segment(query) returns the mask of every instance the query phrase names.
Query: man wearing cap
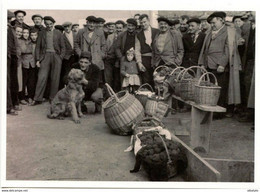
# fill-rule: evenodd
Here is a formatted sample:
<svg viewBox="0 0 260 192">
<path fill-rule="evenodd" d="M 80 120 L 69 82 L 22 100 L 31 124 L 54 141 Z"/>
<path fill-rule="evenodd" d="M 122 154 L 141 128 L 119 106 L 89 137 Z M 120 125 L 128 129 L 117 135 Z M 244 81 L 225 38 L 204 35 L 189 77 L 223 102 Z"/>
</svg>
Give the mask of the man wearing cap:
<svg viewBox="0 0 260 192">
<path fill-rule="evenodd" d="M 42 26 L 43 17 L 41 15 L 37 14 L 36 14 L 32 16 L 32 19 L 35 25 L 34 24 L 33 29 L 37 29 L 37 31 L 42 31 L 44 28 L 43 24 Z"/>
<path fill-rule="evenodd" d="M 153 69 L 151 64 L 152 58 L 152 45 L 155 37 L 159 32 L 159 30 L 151 27 L 149 18 L 147 14 L 142 14 L 139 18 L 142 29 L 138 34 L 137 32 L 135 43 L 135 54 L 137 63 L 139 67 L 139 69 L 143 69 L 143 73 L 142 71 L 140 78 L 141 76 L 142 83 L 147 83 L 151 85 L 153 85 Z"/>
<path fill-rule="evenodd" d="M 84 106 L 85 101 L 89 101 L 90 100 L 94 101 L 95 105 L 95 113 L 100 113 L 102 112 L 102 108 L 101 103 L 102 105 L 103 95 L 102 90 L 103 89 L 99 88 L 101 72 L 98 66 L 97 66 L 91 62 L 92 58 L 90 52 L 82 52 L 78 63 L 73 64 L 73 68 L 81 69 L 84 73 L 85 74 L 85 78 L 88 82 L 88 84 L 83 87 L 83 89 L 85 93 L 85 97 L 83 101 L 82 112 L 87 112 L 87 109 L 85 105 Z"/>
<path fill-rule="evenodd" d="M 64 31 L 64 27 L 61 25 L 55 25 L 54 28 L 58 30 L 63 34 Z"/>
<path fill-rule="evenodd" d="M 36 55 L 36 64 L 39 68 L 38 77 L 35 94 L 34 100 L 32 105 L 40 104 L 42 102 L 44 93 L 49 75 L 50 73 L 50 92 L 49 97 L 50 101 L 52 100 L 58 91 L 59 85 L 60 75 L 62 60 L 64 57 L 66 49 L 65 48 L 64 39 L 60 31 L 53 28 L 55 21 L 51 16 L 44 16 L 44 23 L 47 29 L 40 31 L 37 40 L 35 53 Z"/>
<path fill-rule="evenodd" d="M 26 12 L 22 10 L 18 10 L 14 12 L 15 18 L 15 20 L 11 21 L 11 25 L 13 26 L 17 26 L 16 25 L 23 27 L 21 28 L 30 28 L 30 26 L 28 26 L 28 25 L 24 23 L 24 16 L 26 16 Z"/>
<path fill-rule="evenodd" d="M 79 30 L 79 24 L 73 24 L 71 29 L 74 34 L 77 35 L 77 34 Z"/>
<path fill-rule="evenodd" d="M 107 24 L 108 28 L 108 32 L 110 33 L 107 37 L 106 43 L 107 45 L 107 51 L 105 61 L 104 59 L 105 65 L 105 69 L 104 74 L 105 78 L 105 82 L 109 84 L 113 89 L 113 90 L 117 92 L 120 91 L 121 86 L 120 83 L 120 72 L 119 61 L 116 57 L 115 51 L 116 45 L 116 41 L 118 37 L 119 33 L 118 34 L 116 30 L 115 32 L 115 23 L 113 22 L 108 22 Z M 108 93 L 106 93 L 105 98 L 108 98 Z"/>
<path fill-rule="evenodd" d="M 105 19 L 104 19 L 100 17 L 99 16 L 96 20 L 96 28 L 99 29 L 103 30 L 104 24 L 106 22 Z"/>
<path fill-rule="evenodd" d="M 184 34 L 183 37 L 184 55 L 183 59 L 182 66 L 186 68 L 193 66 L 197 66 L 198 64 L 198 60 L 202 46 L 204 41 L 205 35 L 205 33 L 202 33 L 200 29 L 200 23 L 201 23 L 200 19 L 196 18 L 192 18 L 187 21 L 188 26 L 189 24 L 188 33 Z"/>
<path fill-rule="evenodd" d="M 114 34 L 115 30 L 115 23 L 113 22 L 107 22 L 106 24 L 107 30 L 108 28 L 106 35 L 106 39 L 107 39 L 109 35 Z"/>
<path fill-rule="evenodd" d="M 77 61 L 77 59 L 76 55 L 74 51 L 74 44 L 76 37 L 76 36 L 71 30 L 72 23 L 70 22 L 64 22 L 62 26 L 63 26 L 64 30 L 63 36 L 66 50 L 64 58 L 63 58 L 61 71 L 60 80 L 60 84 L 59 89 L 61 89 L 64 87 L 65 83 L 65 78 L 71 69 L 71 65 Z"/>
<path fill-rule="evenodd" d="M 166 65 L 172 67 L 181 65 L 184 52 L 182 40 L 180 34 L 170 30 L 170 27 L 171 23 L 167 18 L 163 17 L 159 17 L 158 19 L 160 32 L 155 36 L 153 43 L 153 55 L 152 64 L 153 68 L 155 68 L 161 65 Z"/>
<path fill-rule="evenodd" d="M 202 48 L 199 59 L 198 64 L 206 67 L 208 71 L 212 72 L 217 77 L 218 85 L 222 87 L 218 105 L 225 107 L 227 103 L 230 104 L 238 104 L 241 102 L 240 95 L 239 70 L 241 67 L 241 63 L 238 52 L 237 45 L 237 37 L 235 28 L 227 27 L 224 22 L 226 16 L 226 12 L 214 12 L 209 16 L 207 20 L 211 25 L 211 30 L 206 35 Z M 232 113 L 232 108 L 228 108 L 228 114 Z M 224 116 L 222 115 L 216 118 L 221 118 Z M 228 96 L 228 102 L 226 99 Z"/>
<path fill-rule="evenodd" d="M 106 48 L 106 43 L 104 33 L 99 30 L 96 29 L 96 18 L 93 16 L 87 16 L 86 21 L 87 27 L 80 29 L 76 37 L 74 48 L 76 53 L 80 58 L 81 53 L 83 52 L 87 52 L 91 53 L 92 57 L 92 63 L 98 66 L 100 70 L 104 70 L 104 64 L 103 59 L 105 58 Z"/>
<path fill-rule="evenodd" d="M 170 29 L 173 31 L 179 32 L 181 35 L 180 28 L 180 20 L 178 19 L 173 20 L 169 21 L 171 22 Z"/>
<path fill-rule="evenodd" d="M 122 32 L 118 37 L 118 39 L 116 45 L 116 55 L 119 60 L 121 60 L 123 56 L 125 56 L 127 50 L 128 50 L 133 47 L 134 49 L 135 45 L 135 39 L 137 23 L 135 19 L 131 18 L 130 18 L 128 19 L 127 20 L 127 31 Z"/>
</svg>

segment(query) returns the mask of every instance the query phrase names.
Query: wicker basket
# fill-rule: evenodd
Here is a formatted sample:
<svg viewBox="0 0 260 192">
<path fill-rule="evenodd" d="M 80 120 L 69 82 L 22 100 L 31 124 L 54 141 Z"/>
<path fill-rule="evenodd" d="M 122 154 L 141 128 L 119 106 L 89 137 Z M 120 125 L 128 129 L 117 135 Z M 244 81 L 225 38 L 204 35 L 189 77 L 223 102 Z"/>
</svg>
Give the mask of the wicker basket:
<svg viewBox="0 0 260 192">
<path fill-rule="evenodd" d="M 133 134 L 135 135 L 139 133 L 155 127 L 160 126 L 164 128 L 165 126 L 160 120 L 154 117 L 145 117 L 142 121 L 138 122 L 137 123 L 133 125 Z"/>
<path fill-rule="evenodd" d="M 145 108 L 145 114 L 148 116 L 154 117 L 160 120 L 165 116 L 168 110 L 169 106 L 168 103 L 167 105 L 163 99 L 160 99 L 160 91 L 158 91 L 159 96 L 149 97 L 148 98 Z"/>
<path fill-rule="evenodd" d="M 165 80 L 166 83 L 170 86 L 172 90 L 175 90 L 176 82 L 177 82 L 177 78 L 180 72 L 184 69 L 186 68 L 182 67 L 176 67 L 176 68 L 172 70 L 172 71 Z"/>
<path fill-rule="evenodd" d="M 111 96 L 104 102 L 103 106 L 104 110 L 104 114 L 105 120 L 107 124 L 116 134 L 121 135 L 128 135 L 132 134 L 132 125 L 137 122 L 141 121 L 144 117 L 144 109 L 141 103 L 132 95 L 126 91 L 121 91 L 117 93 L 114 93 L 114 92 L 110 86 L 106 83 L 105 85 L 106 85 L 108 91 Z"/>
<path fill-rule="evenodd" d="M 209 72 L 205 73 L 200 77 L 200 78 L 198 82 L 195 86 L 195 102 L 198 104 L 203 104 L 207 105 L 216 106 L 220 95 L 221 88 L 218 84 L 217 80 L 214 74 Z M 211 83 L 209 79 L 209 75 L 213 76 L 215 81 L 215 83 Z M 208 81 L 202 81 L 203 77 L 205 80 L 205 76 L 207 75 L 207 77 Z"/>
<path fill-rule="evenodd" d="M 140 101 L 144 108 L 146 104 L 146 103 L 148 99 L 149 94 L 153 94 L 151 93 L 155 94 L 154 93 L 153 89 L 150 84 L 146 83 L 142 85 L 141 85 L 137 91 L 135 93 L 135 97 Z M 143 88 L 146 87 L 148 88 Z"/>
<path fill-rule="evenodd" d="M 203 68 L 198 66 L 193 66 L 186 69 L 185 70 L 182 75 L 180 82 L 180 97 L 184 100 L 194 101 L 195 93 L 195 85 L 198 81 L 199 78 L 198 75 L 196 75 L 193 69 L 200 69 L 200 71 L 205 73 L 207 72 L 206 69 Z"/>
</svg>

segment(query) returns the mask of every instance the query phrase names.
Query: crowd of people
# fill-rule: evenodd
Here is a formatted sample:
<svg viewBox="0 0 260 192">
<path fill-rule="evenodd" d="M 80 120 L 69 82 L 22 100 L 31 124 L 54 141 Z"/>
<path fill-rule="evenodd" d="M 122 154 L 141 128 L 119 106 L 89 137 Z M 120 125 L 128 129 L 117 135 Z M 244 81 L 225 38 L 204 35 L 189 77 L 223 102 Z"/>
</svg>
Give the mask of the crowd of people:
<svg viewBox="0 0 260 192">
<path fill-rule="evenodd" d="M 95 102 L 95 113 L 101 113 L 101 105 L 103 100 L 108 98 L 109 94 L 104 87 L 105 83 L 109 84 L 115 92 L 126 89 L 133 94 L 141 84 L 147 83 L 154 86 L 153 77 L 154 68 L 163 65 L 173 68 L 180 66 L 187 67 L 200 65 L 217 76 L 218 83 L 222 88 L 218 105 L 228 108 L 227 113 L 216 115 L 215 118 L 232 117 L 236 112 L 239 116 L 238 121 L 254 121 L 254 90 L 255 46 L 255 19 L 252 12 L 246 12 L 241 15 L 235 15 L 231 20 L 226 17 L 226 13 L 221 11 L 199 17 L 190 17 L 186 15 L 173 19 L 161 16 L 157 18 L 159 29 L 151 27 L 149 15 L 145 14 L 138 14 L 124 21 L 106 22 L 104 18 L 88 16 L 84 28 L 80 29 L 78 24 L 67 21 L 60 25 L 55 25 L 55 19 L 51 16 L 43 16 L 36 14 L 31 17 L 35 26 L 29 26 L 23 21 L 27 13 L 21 9 L 14 12 L 8 11 L 7 90 L 7 114 L 16 115 L 22 110 L 21 104 L 33 106 L 38 105 L 47 100 L 51 102 L 58 91 L 66 86 L 67 76 L 71 68 L 78 68 L 83 71 L 89 85 L 84 87 L 85 95 L 84 101 L 91 100 Z M 185 111 L 185 105 L 174 106 L 176 110 Z"/>
</svg>

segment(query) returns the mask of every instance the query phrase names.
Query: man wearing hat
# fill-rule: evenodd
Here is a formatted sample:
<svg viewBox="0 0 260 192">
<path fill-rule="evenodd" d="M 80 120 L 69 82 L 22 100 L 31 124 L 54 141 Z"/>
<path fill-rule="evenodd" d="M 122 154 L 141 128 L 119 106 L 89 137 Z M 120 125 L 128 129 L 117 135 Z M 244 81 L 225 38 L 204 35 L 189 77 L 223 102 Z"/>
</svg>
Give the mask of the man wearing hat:
<svg viewBox="0 0 260 192">
<path fill-rule="evenodd" d="M 84 104 L 86 100 L 87 101 L 92 100 L 95 104 L 95 113 L 100 113 L 102 112 L 102 108 L 101 103 L 102 105 L 103 95 L 102 90 L 103 89 L 99 88 L 101 72 L 98 66 L 94 64 L 91 62 L 92 58 L 90 52 L 82 52 L 80 57 L 79 62 L 72 65 L 73 68 L 81 69 L 84 73 L 85 74 L 85 78 L 88 82 L 88 84 L 83 87 L 83 89 L 85 93 L 85 97 L 82 104 L 82 113 L 87 112 L 87 108 Z"/>
<path fill-rule="evenodd" d="M 197 66 L 198 64 L 198 60 L 202 46 L 204 41 L 205 35 L 205 33 L 201 32 L 200 27 L 200 23 L 201 23 L 200 19 L 196 18 L 192 18 L 187 21 L 188 26 L 189 24 L 188 33 L 184 34 L 183 37 L 184 55 L 183 59 L 182 66 L 186 68 L 193 66 Z"/>
<path fill-rule="evenodd" d="M 118 37 L 117 43 L 116 46 L 116 55 L 119 60 L 121 60 L 123 56 L 125 56 L 127 50 L 128 50 L 133 47 L 135 47 L 135 39 L 137 23 L 135 19 L 131 18 L 130 18 L 126 20 L 127 24 L 127 31 L 122 32 Z"/>
<path fill-rule="evenodd" d="M 87 27 L 80 29 L 76 37 L 75 44 L 74 48 L 77 55 L 80 57 L 82 52 L 87 52 L 91 53 L 92 57 L 92 63 L 98 66 L 100 70 L 104 70 L 104 64 L 103 60 L 105 56 L 106 47 L 106 43 L 104 33 L 99 30 L 96 29 L 96 17 L 92 16 L 87 16 L 86 21 Z"/>
<path fill-rule="evenodd" d="M 30 28 L 30 26 L 28 26 L 28 25 L 24 23 L 24 16 L 26 16 L 26 12 L 22 10 L 18 10 L 14 12 L 15 18 L 15 20 L 11 21 L 11 25 L 13 26 L 17 26 L 16 25 L 23 27 L 21 28 Z"/>
<path fill-rule="evenodd" d="M 33 29 L 36 29 L 38 31 L 42 31 L 44 28 L 43 24 L 42 26 L 43 17 L 41 15 L 37 14 L 36 14 L 32 16 L 32 19 L 35 25 L 34 24 Z"/>
<path fill-rule="evenodd" d="M 64 28 L 62 25 L 55 25 L 54 28 L 58 30 L 63 34 Z"/>
<path fill-rule="evenodd" d="M 135 19 L 131 18 L 130 18 L 126 20 L 127 24 L 127 30 L 123 32 L 120 34 L 119 35 L 116 41 L 115 48 L 115 53 L 117 58 L 119 62 L 119 67 L 120 69 L 120 64 L 123 60 L 123 58 L 126 54 L 126 50 L 127 52 L 130 48 L 135 47 L 135 43 L 136 31 L 137 23 Z M 120 81 L 120 86 L 121 84 L 121 80 Z M 119 82 L 116 83 L 119 84 Z M 120 88 L 121 90 L 121 85 Z M 121 79 L 121 77 L 119 78 Z"/>
<path fill-rule="evenodd" d="M 96 25 L 97 29 L 103 30 L 104 24 L 106 22 L 105 19 L 104 19 L 100 17 L 99 16 L 96 20 Z"/>
<path fill-rule="evenodd" d="M 180 28 L 180 20 L 178 19 L 173 20 L 169 21 L 171 22 L 170 29 L 173 31 L 179 32 L 181 35 Z"/>
<path fill-rule="evenodd" d="M 77 35 L 77 34 L 79 30 L 79 24 L 73 24 L 71 29 L 74 34 Z"/>
<path fill-rule="evenodd" d="M 206 34 L 205 38 L 200 55 L 199 59 L 198 64 L 204 66 L 208 71 L 212 72 L 216 76 L 219 86 L 222 87 L 220 97 L 218 103 L 219 106 L 227 107 L 227 104 L 238 104 L 241 102 L 240 95 L 239 72 L 240 67 L 241 69 L 241 63 L 237 47 L 237 43 L 238 37 L 235 28 L 227 27 L 224 21 L 225 21 L 226 13 L 224 12 L 214 12 L 207 18 L 207 22 L 211 24 L 211 30 Z M 232 112 L 232 108 L 228 108 L 228 116 Z M 222 118 L 223 116 L 222 114 L 215 118 Z M 226 99 L 228 96 L 228 102 Z"/>
<path fill-rule="evenodd" d="M 106 39 L 107 39 L 109 35 L 114 34 L 115 30 L 115 23 L 113 22 L 107 22 L 106 25 L 107 29 L 108 29 L 106 34 L 104 35 L 106 35 Z"/>
<path fill-rule="evenodd" d="M 147 83 L 151 85 L 153 85 L 153 69 L 151 64 L 152 58 L 152 45 L 155 37 L 159 32 L 159 30 L 151 27 L 150 22 L 150 20 L 147 14 L 142 14 L 139 18 L 142 29 L 136 36 L 137 37 L 135 41 L 135 54 L 137 63 L 140 69 L 144 68 L 143 69 L 143 73 L 142 71 L 140 78 L 141 76 L 142 83 Z"/>
<path fill-rule="evenodd" d="M 63 58 L 61 71 L 60 80 L 60 84 L 59 89 L 61 89 L 64 87 L 65 83 L 65 78 L 71 69 L 71 65 L 77 61 L 77 58 L 74 49 L 74 44 L 76 37 L 76 36 L 71 30 L 72 23 L 67 21 L 62 24 L 64 31 L 63 36 L 66 50 L 64 58 Z"/>
<path fill-rule="evenodd" d="M 120 81 L 120 72 L 119 61 L 116 57 L 115 50 L 116 46 L 116 42 L 118 38 L 119 32 L 118 34 L 116 30 L 115 32 L 115 23 L 113 22 L 109 22 L 105 25 L 107 25 L 108 31 L 109 33 L 106 40 L 107 51 L 105 61 L 104 59 L 105 65 L 105 69 L 104 74 L 105 78 L 105 82 L 109 84 L 116 92 L 120 91 L 120 86 L 121 88 Z M 105 98 L 107 98 L 110 96 L 109 95 L 106 91 Z"/>
<path fill-rule="evenodd" d="M 49 74 L 51 79 L 50 82 L 50 92 L 49 97 L 50 101 L 52 100 L 58 91 L 59 85 L 60 76 L 62 61 L 64 57 L 65 53 L 65 48 L 64 39 L 60 31 L 56 29 L 54 29 L 54 25 L 55 21 L 51 16 L 44 16 L 44 22 L 46 29 L 39 32 L 38 38 L 37 40 L 35 53 L 36 57 L 36 64 L 39 68 L 38 77 L 35 94 L 34 100 L 32 105 L 40 104 L 43 100 L 44 91 L 45 91 Z"/>
<path fill-rule="evenodd" d="M 172 67 L 181 65 L 184 52 L 182 40 L 180 34 L 170 30 L 170 27 L 171 23 L 167 18 L 163 17 L 160 17 L 156 20 L 158 20 L 160 32 L 155 36 L 153 43 L 153 55 L 152 64 L 153 68 L 155 68 L 161 65 L 166 65 Z"/>
</svg>

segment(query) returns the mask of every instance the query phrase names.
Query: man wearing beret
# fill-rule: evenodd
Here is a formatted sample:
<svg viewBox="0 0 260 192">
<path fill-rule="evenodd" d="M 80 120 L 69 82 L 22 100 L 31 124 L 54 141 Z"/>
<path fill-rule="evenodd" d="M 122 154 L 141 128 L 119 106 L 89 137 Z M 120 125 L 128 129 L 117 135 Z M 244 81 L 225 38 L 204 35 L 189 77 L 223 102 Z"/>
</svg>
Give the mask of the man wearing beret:
<svg viewBox="0 0 260 192">
<path fill-rule="evenodd" d="M 117 33 L 117 31 L 115 31 L 115 23 L 113 22 L 109 22 L 107 23 L 108 29 L 109 34 L 106 41 L 107 47 L 107 52 L 105 62 L 105 70 L 104 72 L 106 84 L 107 82 L 113 89 L 113 90 L 117 92 L 120 91 L 121 86 L 120 83 L 120 72 L 119 61 L 116 57 L 115 50 L 116 46 L 116 42 L 120 33 Z M 109 95 L 107 94 L 106 93 L 105 98 L 108 98 Z"/>
<path fill-rule="evenodd" d="M 179 32 L 181 36 L 180 27 L 180 20 L 178 19 L 173 20 L 169 21 L 171 22 L 170 28 L 172 31 Z"/>
<path fill-rule="evenodd" d="M 104 19 L 100 17 L 99 16 L 96 20 L 96 28 L 99 29 L 103 30 L 104 24 L 106 22 L 105 19 Z"/>
<path fill-rule="evenodd" d="M 87 27 L 80 29 L 76 37 L 74 47 L 76 54 L 80 57 L 82 52 L 87 52 L 91 53 L 92 57 L 92 63 L 98 66 L 100 70 L 104 70 L 104 64 L 103 59 L 105 58 L 106 48 L 106 43 L 104 33 L 99 30 L 96 29 L 96 18 L 93 16 L 87 16 L 86 21 Z"/>
<path fill-rule="evenodd" d="M 135 48 L 135 43 L 136 31 L 137 23 L 135 19 L 131 18 L 130 18 L 126 20 L 127 24 L 127 30 L 121 33 L 118 37 L 116 42 L 115 49 L 116 56 L 119 61 L 119 69 L 120 67 L 120 63 L 122 62 L 123 58 L 126 54 L 126 50 L 127 51 L 132 48 Z M 120 81 L 120 86 L 121 84 L 121 79 Z"/>
<path fill-rule="evenodd" d="M 71 29 L 74 34 L 77 35 L 77 34 L 79 30 L 79 24 L 73 24 Z"/>
<path fill-rule="evenodd" d="M 42 26 L 43 17 L 41 15 L 37 14 L 36 14 L 32 16 L 32 19 L 35 25 L 34 24 L 33 29 L 36 29 L 38 31 L 42 31 L 44 28 L 43 24 Z"/>
<path fill-rule="evenodd" d="M 102 105 L 103 95 L 102 90 L 103 89 L 99 88 L 101 72 L 98 66 L 97 66 L 91 62 L 92 58 L 90 52 L 82 52 L 78 63 L 73 64 L 72 67 L 73 68 L 81 69 L 84 73 L 85 74 L 85 78 L 88 82 L 88 84 L 83 87 L 83 89 L 85 93 L 85 97 L 83 101 L 83 102 L 91 100 L 95 103 L 95 113 L 100 113 L 102 112 L 102 108 L 101 103 Z M 87 107 L 83 104 L 82 109 L 82 113 L 87 112 Z"/>
<path fill-rule="evenodd" d="M 63 26 L 64 30 L 63 36 L 66 50 L 64 58 L 63 58 L 61 71 L 60 80 L 60 84 L 59 89 L 61 89 L 64 87 L 65 83 L 65 78 L 71 69 L 72 64 L 76 62 L 77 60 L 77 58 L 74 49 L 74 44 L 76 37 L 76 36 L 71 30 L 72 23 L 70 22 L 65 22 L 61 25 Z"/>
<path fill-rule="evenodd" d="M 53 28 L 55 21 L 51 16 L 44 16 L 44 23 L 47 29 L 40 31 L 37 40 L 35 53 L 36 55 L 36 64 L 39 68 L 38 77 L 35 94 L 34 100 L 32 105 L 40 104 L 42 102 L 45 89 L 46 89 L 47 81 L 50 73 L 50 92 L 49 97 L 50 101 L 52 100 L 58 91 L 59 85 L 60 76 L 62 61 L 64 57 L 65 53 L 65 48 L 64 39 L 60 31 Z"/>
<path fill-rule="evenodd" d="M 58 30 L 63 34 L 64 31 L 64 27 L 61 25 L 55 25 L 54 28 Z"/>
<path fill-rule="evenodd" d="M 170 27 L 171 23 L 167 18 L 163 17 L 159 17 L 158 19 L 160 32 L 155 36 L 153 43 L 153 53 L 152 66 L 155 68 L 161 65 L 166 65 L 172 67 L 181 65 L 183 57 L 184 52 L 182 39 L 180 35 L 180 34 L 170 30 Z"/>
<path fill-rule="evenodd" d="M 128 50 L 133 47 L 135 47 L 135 39 L 137 23 L 135 19 L 131 18 L 127 19 L 127 31 L 122 32 L 118 37 L 117 43 L 116 46 L 116 54 L 117 58 L 121 60 L 123 56 L 125 56 L 127 50 Z"/>
<path fill-rule="evenodd" d="M 30 26 L 24 23 L 24 16 L 26 16 L 26 12 L 22 10 L 18 10 L 14 12 L 15 18 L 15 20 L 11 21 L 11 25 L 14 26 L 18 25 L 19 26 L 23 28 L 29 28 L 30 30 Z"/>
<path fill-rule="evenodd" d="M 142 29 L 138 34 L 137 32 L 135 43 L 135 53 L 136 59 L 139 69 L 143 71 L 140 76 L 142 81 L 142 83 L 147 83 L 151 85 L 153 85 L 153 69 L 151 64 L 152 58 L 152 45 L 155 37 L 159 32 L 159 30 L 151 27 L 149 18 L 147 14 L 142 14 L 139 18 Z"/>
<path fill-rule="evenodd" d="M 227 27 L 225 24 L 224 20 L 226 16 L 226 12 L 214 12 L 209 16 L 207 20 L 211 25 L 211 30 L 206 35 L 202 48 L 199 59 L 198 64 L 203 66 L 209 71 L 213 73 L 217 77 L 218 85 L 222 87 L 218 104 L 219 105 L 227 108 L 227 104 L 239 104 L 241 101 L 240 94 L 239 71 L 241 67 L 241 63 L 240 58 L 238 53 L 237 44 L 238 39 L 237 34 L 235 28 Z M 228 107 L 228 116 L 232 111 L 232 107 Z M 222 114 L 215 118 L 220 118 L 224 117 Z"/>
<path fill-rule="evenodd" d="M 201 32 L 200 27 L 200 23 L 201 23 L 200 19 L 196 18 L 192 18 L 187 21 L 188 26 L 189 24 L 188 33 L 184 34 L 182 40 L 183 38 L 184 51 L 184 55 L 183 59 L 182 66 L 186 68 L 193 66 L 198 66 L 198 60 L 203 43 L 204 42 L 205 34 Z"/>
</svg>

